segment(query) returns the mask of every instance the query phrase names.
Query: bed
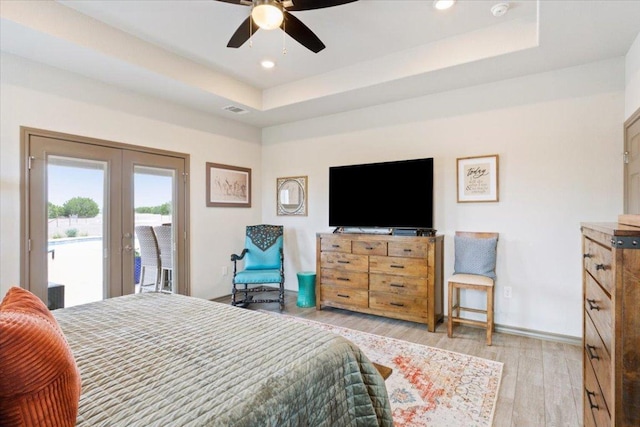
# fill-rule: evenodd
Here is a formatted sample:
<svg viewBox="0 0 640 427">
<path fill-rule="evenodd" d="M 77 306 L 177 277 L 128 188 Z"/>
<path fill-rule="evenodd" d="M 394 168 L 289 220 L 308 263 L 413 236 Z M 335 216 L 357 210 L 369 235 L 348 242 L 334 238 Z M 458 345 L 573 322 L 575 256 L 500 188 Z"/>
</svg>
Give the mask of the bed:
<svg viewBox="0 0 640 427">
<path fill-rule="evenodd" d="M 360 349 L 344 338 L 264 313 L 246 310 L 198 298 L 159 293 L 144 293 L 114 298 L 94 303 L 57 310 L 53 312 L 70 346 L 81 374 L 82 386 L 77 422 L 79 426 L 393 426 L 384 380 Z"/>
</svg>

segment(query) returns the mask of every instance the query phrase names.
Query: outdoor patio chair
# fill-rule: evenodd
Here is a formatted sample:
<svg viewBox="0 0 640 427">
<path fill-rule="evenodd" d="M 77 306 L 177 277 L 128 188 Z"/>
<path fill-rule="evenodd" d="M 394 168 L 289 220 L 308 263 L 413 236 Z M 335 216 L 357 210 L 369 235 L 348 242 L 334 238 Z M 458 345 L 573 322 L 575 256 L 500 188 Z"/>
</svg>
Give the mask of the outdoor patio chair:
<svg viewBox="0 0 640 427">
<path fill-rule="evenodd" d="M 153 285 L 156 291 L 159 291 L 160 281 L 160 269 L 161 265 L 158 245 L 155 234 L 151 226 L 135 226 L 135 232 L 140 246 L 141 264 L 141 270 L 139 288 L 139 292 L 143 292 L 144 287 Z M 151 273 L 150 279 L 151 277 L 154 281 L 150 283 L 145 282 L 145 277 L 149 273 Z"/>
<path fill-rule="evenodd" d="M 154 226 L 153 229 L 156 237 L 160 254 L 160 272 L 159 287 L 161 291 L 165 289 L 165 287 L 171 292 L 173 292 L 173 255 L 172 232 L 172 228 L 170 225 Z"/>
</svg>

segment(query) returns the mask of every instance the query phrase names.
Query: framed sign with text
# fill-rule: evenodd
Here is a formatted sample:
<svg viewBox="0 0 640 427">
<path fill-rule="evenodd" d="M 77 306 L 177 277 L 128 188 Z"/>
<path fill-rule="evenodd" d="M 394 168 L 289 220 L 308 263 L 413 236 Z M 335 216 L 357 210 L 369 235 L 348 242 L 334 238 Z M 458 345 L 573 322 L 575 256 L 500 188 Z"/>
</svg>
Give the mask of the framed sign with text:
<svg viewBox="0 0 640 427">
<path fill-rule="evenodd" d="M 498 161 L 498 155 L 489 155 L 485 156 L 457 158 L 457 200 L 459 203 L 466 202 L 496 202 L 499 200 Z"/>
</svg>

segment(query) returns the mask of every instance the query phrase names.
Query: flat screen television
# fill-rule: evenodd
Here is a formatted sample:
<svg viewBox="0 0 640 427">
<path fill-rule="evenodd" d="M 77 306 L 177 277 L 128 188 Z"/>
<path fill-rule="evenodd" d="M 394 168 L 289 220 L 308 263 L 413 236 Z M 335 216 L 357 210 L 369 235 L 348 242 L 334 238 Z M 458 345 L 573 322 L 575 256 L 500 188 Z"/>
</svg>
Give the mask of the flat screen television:
<svg viewBox="0 0 640 427">
<path fill-rule="evenodd" d="M 334 227 L 401 228 L 433 228 L 433 158 L 329 167 L 329 225 Z"/>
</svg>

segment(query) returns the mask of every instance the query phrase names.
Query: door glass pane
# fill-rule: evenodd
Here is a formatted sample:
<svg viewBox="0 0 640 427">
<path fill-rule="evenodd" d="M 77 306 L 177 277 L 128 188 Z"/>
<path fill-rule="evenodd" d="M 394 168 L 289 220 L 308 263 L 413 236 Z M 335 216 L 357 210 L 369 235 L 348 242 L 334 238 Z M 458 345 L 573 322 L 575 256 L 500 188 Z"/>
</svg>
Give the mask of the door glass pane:
<svg viewBox="0 0 640 427">
<path fill-rule="evenodd" d="M 175 170 L 143 166 L 134 166 L 134 224 L 135 228 L 134 279 L 136 292 L 160 290 L 174 292 L 177 288 L 174 278 L 175 266 L 175 231 L 173 225 L 175 221 Z"/>
<path fill-rule="evenodd" d="M 47 156 L 47 184 L 48 218 L 47 236 L 48 244 L 48 306 L 52 309 L 72 306 L 105 299 L 106 295 L 105 259 L 102 253 L 106 253 L 105 225 L 108 221 L 104 220 L 105 195 L 107 172 L 107 162 L 55 156 Z"/>
</svg>

